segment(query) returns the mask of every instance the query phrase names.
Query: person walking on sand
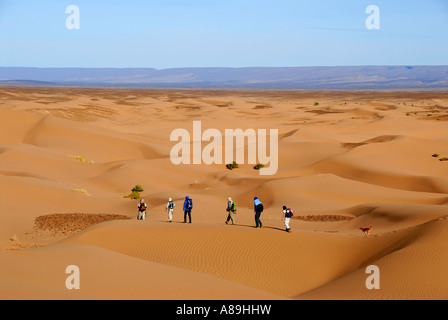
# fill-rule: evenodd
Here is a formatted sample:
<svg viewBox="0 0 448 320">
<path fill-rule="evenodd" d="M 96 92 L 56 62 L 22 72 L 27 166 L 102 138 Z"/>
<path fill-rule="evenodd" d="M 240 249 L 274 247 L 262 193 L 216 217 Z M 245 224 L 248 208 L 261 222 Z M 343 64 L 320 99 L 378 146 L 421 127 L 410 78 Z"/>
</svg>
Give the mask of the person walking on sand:
<svg viewBox="0 0 448 320">
<path fill-rule="evenodd" d="M 138 213 L 137 220 L 145 220 L 146 216 L 146 213 L 147 205 L 144 200 L 145 199 L 141 199 L 139 205 L 138 203 L 138 208 L 139 212 Z"/>
<path fill-rule="evenodd" d="M 173 198 L 169 198 L 169 200 L 166 206 L 166 210 L 164 211 L 168 211 L 168 214 L 169 222 L 172 222 L 172 220 L 175 204 L 172 199 Z"/>
<path fill-rule="evenodd" d="M 291 231 L 291 229 L 289 224 L 291 217 L 292 219 L 293 213 L 292 209 L 288 208 L 285 206 L 283 206 L 283 212 L 284 224 L 286 228 L 286 231 L 290 233 Z"/>
<path fill-rule="evenodd" d="M 184 223 L 188 222 L 187 221 L 187 216 L 188 214 L 189 222 L 190 224 L 191 222 L 191 213 L 193 206 L 192 199 L 187 196 L 186 196 L 183 207 L 184 215 Z"/>
<path fill-rule="evenodd" d="M 229 196 L 226 211 L 228 212 L 228 216 L 226 222 L 224 223 L 228 224 L 230 220 L 232 221 L 232 225 L 235 224 L 234 221 L 234 213 L 236 212 L 236 208 L 235 204 L 231 198 Z"/>
<path fill-rule="evenodd" d="M 260 219 L 261 213 L 262 213 L 264 208 L 262 203 L 257 196 L 254 199 L 254 203 L 255 221 L 256 225 L 255 228 L 262 228 L 262 224 Z"/>
</svg>

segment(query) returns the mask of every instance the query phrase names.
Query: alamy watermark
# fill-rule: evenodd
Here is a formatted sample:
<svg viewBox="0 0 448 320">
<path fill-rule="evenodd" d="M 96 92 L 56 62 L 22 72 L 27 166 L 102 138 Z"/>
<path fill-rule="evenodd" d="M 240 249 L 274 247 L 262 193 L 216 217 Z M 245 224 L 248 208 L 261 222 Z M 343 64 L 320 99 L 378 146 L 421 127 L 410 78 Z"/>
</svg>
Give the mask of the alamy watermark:
<svg viewBox="0 0 448 320">
<path fill-rule="evenodd" d="M 66 19 L 66 23 L 65 24 L 67 29 L 70 30 L 79 30 L 80 28 L 80 10 L 78 6 L 74 5 L 70 5 L 66 7 L 66 14 L 70 14 L 69 15 Z"/>
<path fill-rule="evenodd" d="M 170 136 L 170 140 L 179 142 L 171 148 L 170 159 L 172 163 L 176 165 L 183 164 L 223 164 L 223 160 L 226 164 L 236 161 L 239 164 L 245 164 L 245 142 L 247 139 L 247 144 L 248 164 L 255 164 L 260 163 L 266 166 L 260 169 L 260 175 L 273 175 L 277 173 L 278 167 L 278 129 L 269 129 L 269 156 L 267 153 L 268 142 L 266 129 L 247 129 L 244 131 L 241 129 L 225 129 L 224 133 L 224 137 L 219 130 L 211 128 L 202 132 L 202 125 L 201 121 L 193 121 L 193 126 L 192 137 L 187 129 L 180 128 L 173 130 Z M 209 142 L 203 149 L 202 142 Z M 234 156 L 234 148 L 236 153 L 236 159 Z"/>
<path fill-rule="evenodd" d="M 366 14 L 370 14 L 367 18 L 365 22 L 365 25 L 367 29 L 372 30 L 379 30 L 380 28 L 380 10 L 378 6 L 374 5 L 369 5 L 366 9 Z"/>
<path fill-rule="evenodd" d="M 65 283 L 66 287 L 69 291 L 74 289 L 79 290 L 80 288 L 80 270 L 78 266 L 74 265 L 68 265 L 65 270 L 66 274 L 71 274 L 67 278 Z"/>
<path fill-rule="evenodd" d="M 370 290 L 375 289 L 377 290 L 380 289 L 380 271 L 378 266 L 374 265 L 369 265 L 366 269 L 365 274 L 370 274 L 367 278 L 365 282 L 366 288 Z"/>
<path fill-rule="evenodd" d="M 70 14 L 66 19 L 65 25 L 68 30 L 80 30 L 80 8 L 76 5 L 70 5 L 66 7 L 66 14 Z M 374 5 L 369 5 L 366 9 L 365 13 L 370 15 L 366 18 L 365 24 L 366 28 L 370 30 L 380 30 L 380 10 L 378 6 Z"/>
</svg>

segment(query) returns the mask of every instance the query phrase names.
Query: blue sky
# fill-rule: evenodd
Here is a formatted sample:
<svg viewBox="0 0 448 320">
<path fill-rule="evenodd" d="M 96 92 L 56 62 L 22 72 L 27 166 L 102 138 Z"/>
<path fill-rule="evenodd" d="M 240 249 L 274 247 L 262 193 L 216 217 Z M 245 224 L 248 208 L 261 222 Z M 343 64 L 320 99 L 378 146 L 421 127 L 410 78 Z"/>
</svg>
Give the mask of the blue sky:
<svg viewBox="0 0 448 320">
<path fill-rule="evenodd" d="M 117 0 L 0 0 L 0 66 L 49 67 L 146 67 L 159 69 L 181 67 L 251 67 L 256 66 L 279 67 L 367 65 L 448 65 L 448 0 L 316 0 L 312 1 L 290 0 Z M 364 24 L 368 16 L 365 11 L 368 5 L 376 5 L 380 10 L 380 30 L 368 30 Z M 70 30 L 66 29 L 66 7 L 75 4 L 80 10 L 80 30 Z"/>
</svg>

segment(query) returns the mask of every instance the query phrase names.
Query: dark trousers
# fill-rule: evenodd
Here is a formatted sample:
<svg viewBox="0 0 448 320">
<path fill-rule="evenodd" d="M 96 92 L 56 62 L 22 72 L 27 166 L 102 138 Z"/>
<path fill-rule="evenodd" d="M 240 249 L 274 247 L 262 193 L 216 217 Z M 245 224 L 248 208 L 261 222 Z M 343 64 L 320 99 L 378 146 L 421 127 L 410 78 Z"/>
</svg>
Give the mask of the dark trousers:
<svg viewBox="0 0 448 320">
<path fill-rule="evenodd" d="M 255 212 L 255 219 L 256 227 L 262 227 L 262 224 L 260 220 L 261 212 Z"/>
<path fill-rule="evenodd" d="M 187 220 L 187 214 L 188 216 L 190 224 L 191 222 L 191 211 L 185 210 L 184 213 L 184 221 L 186 224 Z"/>
</svg>

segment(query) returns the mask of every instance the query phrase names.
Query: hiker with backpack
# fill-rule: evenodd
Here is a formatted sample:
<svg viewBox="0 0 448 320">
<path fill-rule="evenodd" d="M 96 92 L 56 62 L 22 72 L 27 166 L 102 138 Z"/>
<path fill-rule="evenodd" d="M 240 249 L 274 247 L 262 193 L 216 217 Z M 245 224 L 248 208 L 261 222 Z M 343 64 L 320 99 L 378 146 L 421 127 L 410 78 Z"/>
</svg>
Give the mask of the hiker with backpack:
<svg viewBox="0 0 448 320">
<path fill-rule="evenodd" d="M 230 220 L 232 221 L 232 225 L 235 224 L 234 221 L 234 215 L 236 211 L 236 205 L 233 200 L 229 197 L 228 200 L 226 211 L 228 212 L 228 216 L 226 222 L 224 223 L 228 224 Z"/>
<path fill-rule="evenodd" d="M 255 228 L 262 228 L 262 224 L 260 218 L 262 211 L 263 213 L 264 208 L 262 203 L 257 196 L 254 199 L 254 203 L 255 221 L 256 225 Z"/>
<path fill-rule="evenodd" d="M 166 210 L 164 211 L 168 211 L 168 214 L 169 222 L 172 222 L 172 220 L 175 204 L 172 199 L 173 198 L 169 198 L 168 202 L 166 206 Z"/>
<path fill-rule="evenodd" d="M 189 223 L 191 223 L 191 213 L 193 206 L 192 199 L 187 196 L 186 196 L 183 207 L 184 215 L 184 223 L 188 222 L 187 221 L 187 214 L 189 218 Z"/>
<path fill-rule="evenodd" d="M 147 205 L 144 200 L 145 199 L 141 199 L 139 205 L 138 203 L 138 208 L 139 212 L 138 213 L 137 220 L 145 220 L 146 216 L 146 213 Z"/>
<path fill-rule="evenodd" d="M 292 209 L 288 208 L 285 206 L 283 206 L 283 213 L 284 223 L 287 232 L 291 232 L 291 229 L 289 224 L 291 217 L 292 219 L 293 213 Z"/>
</svg>

